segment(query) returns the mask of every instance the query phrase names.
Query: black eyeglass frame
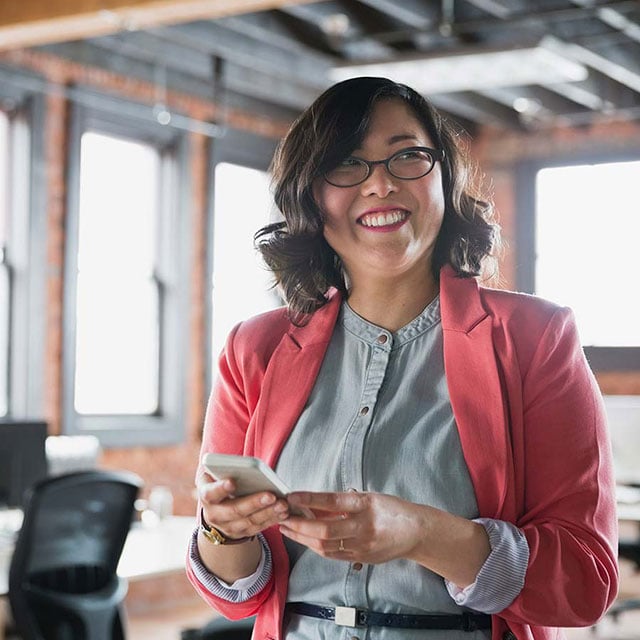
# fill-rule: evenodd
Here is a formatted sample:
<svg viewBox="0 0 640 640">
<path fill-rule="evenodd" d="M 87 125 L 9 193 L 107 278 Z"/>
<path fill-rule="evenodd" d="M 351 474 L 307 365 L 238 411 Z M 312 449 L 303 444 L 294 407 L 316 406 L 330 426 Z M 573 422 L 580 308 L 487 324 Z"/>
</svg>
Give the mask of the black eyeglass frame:
<svg viewBox="0 0 640 640">
<path fill-rule="evenodd" d="M 340 188 L 349 188 L 363 183 L 369 178 L 375 165 L 383 164 L 390 175 L 397 179 L 404 180 L 415 180 L 424 177 L 430 173 L 438 162 L 442 162 L 445 157 L 445 151 L 442 149 L 436 149 L 420 146 L 415 146 L 402 149 L 396 152 L 387 158 L 381 160 L 369 161 L 356 156 L 348 156 L 362 163 L 367 166 L 367 173 L 360 181 L 347 185 L 336 184 L 330 181 L 327 177 L 327 172 L 322 176 L 325 181 L 333 186 Z M 418 176 L 412 177 L 405 177 L 399 176 L 393 173 L 390 168 L 390 162 L 396 157 L 408 152 L 419 151 L 425 152 L 432 157 L 433 163 L 426 172 Z"/>
</svg>

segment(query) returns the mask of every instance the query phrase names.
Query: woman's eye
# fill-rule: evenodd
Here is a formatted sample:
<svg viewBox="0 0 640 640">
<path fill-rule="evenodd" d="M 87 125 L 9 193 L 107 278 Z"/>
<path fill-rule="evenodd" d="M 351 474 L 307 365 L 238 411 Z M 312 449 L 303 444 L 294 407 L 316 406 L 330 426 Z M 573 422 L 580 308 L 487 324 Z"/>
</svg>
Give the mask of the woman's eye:
<svg viewBox="0 0 640 640">
<path fill-rule="evenodd" d="M 343 160 L 339 165 L 339 167 L 344 168 L 351 168 L 359 166 L 360 162 L 360 161 L 355 158 L 351 157 L 348 157 Z"/>
<path fill-rule="evenodd" d="M 401 161 L 408 161 L 423 160 L 427 158 L 427 156 L 424 152 L 416 150 L 411 150 L 402 152 L 395 156 L 395 159 Z"/>
</svg>

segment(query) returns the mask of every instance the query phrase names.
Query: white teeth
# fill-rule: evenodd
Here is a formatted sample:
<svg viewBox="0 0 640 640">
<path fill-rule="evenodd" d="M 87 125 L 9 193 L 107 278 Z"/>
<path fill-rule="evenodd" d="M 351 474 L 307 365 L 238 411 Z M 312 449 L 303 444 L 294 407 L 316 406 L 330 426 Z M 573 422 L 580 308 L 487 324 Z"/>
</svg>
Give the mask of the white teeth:
<svg viewBox="0 0 640 640">
<path fill-rule="evenodd" d="M 366 216 L 361 219 L 361 224 L 370 227 L 377 227 L 395 224 L 403 220 L 407 215 L 406 211 L 396 210 L 383 213 Z"/>
</svg>

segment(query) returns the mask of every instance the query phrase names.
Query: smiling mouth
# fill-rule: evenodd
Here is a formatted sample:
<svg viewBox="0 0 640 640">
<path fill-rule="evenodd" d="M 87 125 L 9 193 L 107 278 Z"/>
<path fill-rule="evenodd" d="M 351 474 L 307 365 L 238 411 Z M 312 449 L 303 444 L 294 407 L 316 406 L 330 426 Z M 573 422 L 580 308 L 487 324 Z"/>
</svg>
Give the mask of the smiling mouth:
<svg viewBox="0 0 640 640">
<path fill-rule="evenodd" d="M 356 221 L 363 226 L 368 227 L 381 227 L 397 225 L 405 220 L 410 216 L 408 211 L 399 209 L 390 211 L 373 213 L 364 215 Z"/>
</svg>

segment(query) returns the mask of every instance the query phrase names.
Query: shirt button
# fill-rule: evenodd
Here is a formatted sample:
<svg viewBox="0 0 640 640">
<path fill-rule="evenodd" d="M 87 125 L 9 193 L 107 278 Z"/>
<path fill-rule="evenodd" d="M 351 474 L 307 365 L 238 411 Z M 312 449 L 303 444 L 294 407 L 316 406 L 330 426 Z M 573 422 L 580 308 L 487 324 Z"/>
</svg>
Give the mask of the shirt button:
<svg viewBox="0 0 640 640">
<path fill-rule="evenodd" d="M 362 563 L 357 562 L 352 565 L 352 567 L 355 571 L 359 571 L 362 570 L 363 566 Z"/>
<path fill-rule="evenodd" d="M 360 411 L 360 415 L 364 416 L 365 415 L 369 412 L 369 408 L 368 406 L 364 406 Z"/>
<path fill-rule="evenodd" d="M 359 637 L 355 636 L 351 636 L 350 640 L 360 640 Z"/>
<path fill-rule="evenodd" d="M 378 336 L 377 341 L 380 344 L 384 344 L 387 342 L 388 338 L 388 336 L 384 334 L 382 334 Z"/>
</svg>

